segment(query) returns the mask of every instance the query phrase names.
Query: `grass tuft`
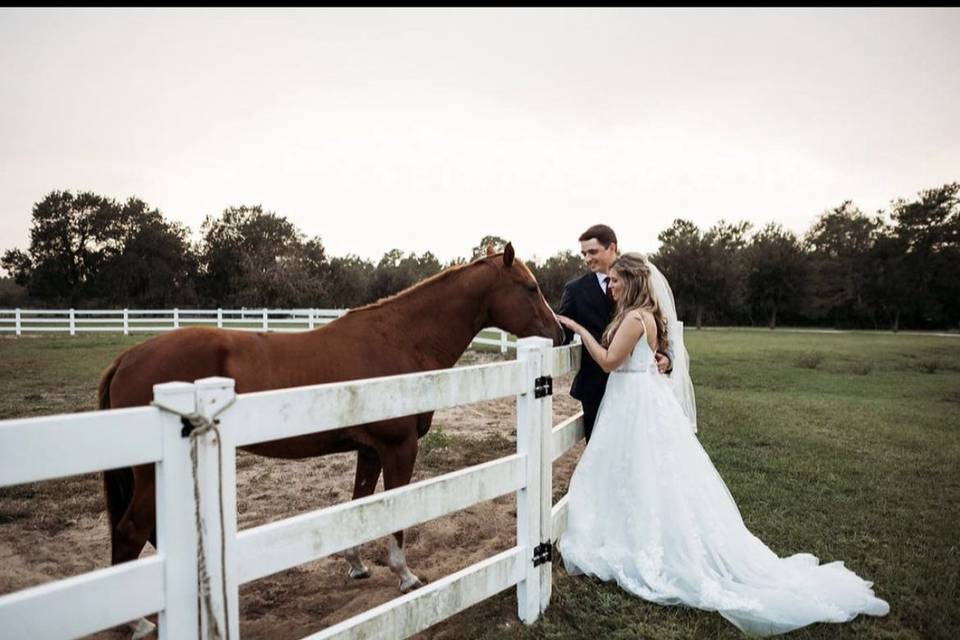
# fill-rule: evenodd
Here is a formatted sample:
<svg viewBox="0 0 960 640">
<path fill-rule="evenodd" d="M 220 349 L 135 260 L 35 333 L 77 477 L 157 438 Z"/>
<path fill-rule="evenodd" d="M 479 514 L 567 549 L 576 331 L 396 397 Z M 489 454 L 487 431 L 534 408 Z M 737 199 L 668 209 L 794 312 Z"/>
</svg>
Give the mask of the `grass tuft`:
<svg viewBox="0 0 960 640">
<path fill-rule="evenodd" d="M 814 351 L 801 354 L 796 361 L 796 365 L 801 368 L 812 369 L 817 369 L 822 364 L 824 357 L 820 352 Z"/>
</svg>

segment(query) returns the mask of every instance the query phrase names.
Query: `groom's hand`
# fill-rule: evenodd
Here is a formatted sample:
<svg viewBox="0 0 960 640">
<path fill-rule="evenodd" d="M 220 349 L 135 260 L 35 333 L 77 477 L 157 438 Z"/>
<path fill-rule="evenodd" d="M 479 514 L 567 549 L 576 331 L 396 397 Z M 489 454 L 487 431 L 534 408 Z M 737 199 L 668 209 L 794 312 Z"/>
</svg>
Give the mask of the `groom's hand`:
<svg viewBox="0 0 960 640">
<path fill-rule="evenodd" d="M 660 352 L 656 352 L 655 357 L 656 361 L 659 372 L 662 374 L 666 373 L 671 370 L 671 362 L 668 356 Z"/>
</svg>

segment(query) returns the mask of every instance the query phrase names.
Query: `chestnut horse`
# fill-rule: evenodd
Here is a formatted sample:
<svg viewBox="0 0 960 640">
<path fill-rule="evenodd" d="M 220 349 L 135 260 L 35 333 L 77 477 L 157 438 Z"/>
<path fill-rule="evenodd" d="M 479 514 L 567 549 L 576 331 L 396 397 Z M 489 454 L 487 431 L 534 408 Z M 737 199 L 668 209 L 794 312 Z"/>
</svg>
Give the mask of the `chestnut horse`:
<svg viewBox="0 0 960 640">
<path fill-rule="evenodd" d="M 453 367 L 480 329 L 493 325 L 521 337 L 536 335 L 553 339 L 555 345 L 562 343 L 563 331 L 529 271 L 508 243 L 502 253 L 488 255 L 471 263 L 449 268 L 393 296 L 354 310 L 320 328 L 293 334 L 252 333 L 201 327 L 179 329 L 148 340 L 122 353 L 105 372 L 99 384 L 99 406 L 103 409 L 147 405 L 152 401 L 153 385 L 173 381 L 189 381 L 216 375 L 235 379 L 238 393 L 344 381 Z M 246 446 L 247 451 L 271 457 L 295 459 L 349 451 L 358 451 L 353 499 L 373 494 L 382 469 L 386 491 L 410 483 L 419 439 L 429 431 L 433 413 L 421 414 Z M 104 482 L 111 529 L 112 564 L 137 559 L 148 539 L 155 545 L 154 465 L 105 471 Z M 399 578 L 401 591 L 406 592 L 423 584 L 406 566 L 402 530 L 390 537 L 389 567 Z M 369 576 L 356 547 L 345 552 L 351 578 L 363 578 Z"/>
</svg>

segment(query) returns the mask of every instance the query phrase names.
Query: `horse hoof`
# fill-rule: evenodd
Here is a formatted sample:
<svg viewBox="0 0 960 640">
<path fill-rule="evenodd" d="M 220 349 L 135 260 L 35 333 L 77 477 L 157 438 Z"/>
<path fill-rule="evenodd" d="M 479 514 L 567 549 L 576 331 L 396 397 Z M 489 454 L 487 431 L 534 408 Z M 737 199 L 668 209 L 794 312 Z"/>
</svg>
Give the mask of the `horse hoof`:
<svg viewBox="0 0 960 640">
<path fill-rule="evenodd" d="M 365 567 L 359 569 L 355 569 L 351 568 L 349 571 L 349 577 L 356 580 L 361 579 L 366 579 L 370 577 L 370 571 Z"/>
<path fill-rule="evenodd" d="M 424 582 L 415 576 L 412 576 L 412 580 L 410 579 L 405 580 L 403 579 L 400 580 L 399 586 L 401 593 L 407 593 L 414 590 L 424 586 Z"/>
<path fill-rule="evenodd" d="M 149 636 L 155 632 L 157 626 L 144 618 L 142 618 L 135 623 L 131 623 L 132 635 L 130 640 L 140 640 Z"/>
</svg>

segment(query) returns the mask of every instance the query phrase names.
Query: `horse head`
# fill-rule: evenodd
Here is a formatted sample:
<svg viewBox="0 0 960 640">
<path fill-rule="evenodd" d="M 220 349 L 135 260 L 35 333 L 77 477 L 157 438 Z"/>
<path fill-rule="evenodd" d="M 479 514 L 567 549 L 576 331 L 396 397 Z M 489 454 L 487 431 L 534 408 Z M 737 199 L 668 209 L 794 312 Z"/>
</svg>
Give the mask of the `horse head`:
<svg viewBox="0 0 960 640">
<path fill-rule="evenodd" d="M 490 324 L 520 337 L 539 336 L 551 339 L 555 346 L 562 344 L 564 337 L 564 332 L 555 315 L 546 301 L 535 278 L 527 266 L 520 260 L 516 258 L 512 243 L 507 242 L 502 255 L 493 253 L 492 247 L 487 248 L 487 259 L 497 271 L 497 277 L 489 291 L 487 301 L 488 316 Z"/>
</svg>

